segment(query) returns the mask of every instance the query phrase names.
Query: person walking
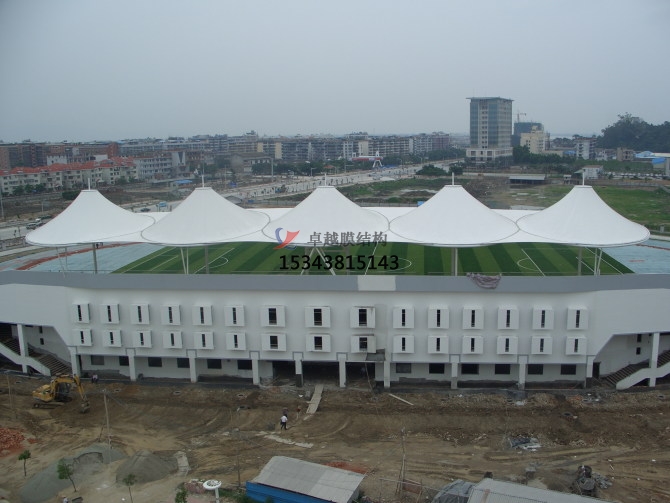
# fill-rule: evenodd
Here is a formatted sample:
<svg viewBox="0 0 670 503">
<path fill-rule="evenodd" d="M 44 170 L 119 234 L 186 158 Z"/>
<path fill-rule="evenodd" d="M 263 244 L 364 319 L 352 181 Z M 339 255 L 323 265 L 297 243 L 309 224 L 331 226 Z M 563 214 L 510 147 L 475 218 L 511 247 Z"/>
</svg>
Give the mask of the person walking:
<svg viewBox="0 0 670 503">
<path fill-rule="evenodd" d="M 287 430 L 287 424 L 288 418 L 286 414 L 283 414 L 280 420 L 281 428 L 281 429 L 286 430 Z"/>
</svg>

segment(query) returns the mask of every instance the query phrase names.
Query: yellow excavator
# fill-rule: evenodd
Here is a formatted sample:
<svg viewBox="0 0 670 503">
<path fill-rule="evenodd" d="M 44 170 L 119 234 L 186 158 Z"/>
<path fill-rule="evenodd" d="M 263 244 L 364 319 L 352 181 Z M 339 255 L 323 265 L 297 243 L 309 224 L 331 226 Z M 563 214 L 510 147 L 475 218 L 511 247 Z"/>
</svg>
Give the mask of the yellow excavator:
<svg viewBox="0 0 670 503">
<path fill-rule="evenodd" d="M 70 393 L 73 386 L 77 389 L 82 401 L 80 409 L 80 412 L 85 413 L 90 409 L 90 404 L 80 379 L 77 375 L 61 374 L 52 378 L 49 384 L 46 384 L 33 391 L 32 395 L 35 400 L 34 407 L 36 408 L 40 407 L 61 405 L 71 400 Z"/>
</svg>

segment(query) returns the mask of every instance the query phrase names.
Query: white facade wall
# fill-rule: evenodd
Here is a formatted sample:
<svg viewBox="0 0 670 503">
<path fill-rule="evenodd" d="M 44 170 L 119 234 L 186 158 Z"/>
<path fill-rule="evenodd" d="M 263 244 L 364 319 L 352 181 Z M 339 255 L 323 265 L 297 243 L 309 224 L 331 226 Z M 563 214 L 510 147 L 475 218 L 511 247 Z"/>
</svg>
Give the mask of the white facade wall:
<svg viewBox="0 0 670 503">
<path fill-rule="evenodd" d="M 536 278 L 503 278 L 496 290 L 482 290 L 467 278 L 379 277 L 311 277 L 251 276 L 71 275 L 10 271 L 0 273 L 0 323 L 31 325 L 23 330 L 28 343 L 76 363 L 81 356 L 81 371 L 116 371 L 129 376 L 192 378 L 202 375 L 233 375 L 252 378 L 252 369 L 238 369 L 238 360 L 256 360 L 258 378 L 272 377 L 272 361 L 335 362 L 377 361 L 377 380 L 419 379 L 473 381 L 517 381 L 522 364 L 544 364 L 544 373 L 526 375 L 526 382 L 567 381 L 582 382 L 589 372 L 589 361 L 599 363 L 601 376 L 650 357 L 652 333 L 660 334 L 660 353 L 670 348 L 670 278 L 666 275 L 631 275 L 612 277 Z M 576 365 L 575 374 L 561 375 L 561 365 Z M 135 376 L 128 365 L 120 364 L 119 357 L 133 358 Z M 478 372 L 463 374 L 463 364 L 478 366 Z M 444 373 L 430 372 L 430 364 L 444 364 Z M 510 365 L 509 374 L 497 373 L 495 365 Z M 191 368 L 179 367 L 177 358 L 190 359 Z M 150 344 L 138 345 L 138 332 L 142 332 Z M 314 322 L 313 308 L 321 309 L 320 324 Z M 162 366 L 150 366 L 148 358 L 160 358 Z M 208 360 L 219 360 L 220 368 L 208 368 Z M 538 323 L 540 312 L 545 311 L 544 328 Z M 440 325 L 436 326 L 436 309 L 440 309 Z M 384 376 L 385 361 L 391 372 Z M 317 348 L 314 337 L 321 337 Z"/>
</svg>

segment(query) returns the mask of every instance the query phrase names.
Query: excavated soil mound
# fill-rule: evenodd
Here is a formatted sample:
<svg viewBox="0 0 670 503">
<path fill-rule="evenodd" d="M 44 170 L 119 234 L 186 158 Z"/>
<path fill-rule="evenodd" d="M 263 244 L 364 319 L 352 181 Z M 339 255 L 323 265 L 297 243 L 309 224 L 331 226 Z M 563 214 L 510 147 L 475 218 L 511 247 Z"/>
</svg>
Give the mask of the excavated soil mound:
<svg viewBox="0 0 670 503">
<path fill-rule="evenodd" d="M 127 460 L 117 469 L 116 478 L 117 483 L 125 483 L 123 480 L 131 474 L 135 476 L 135 483 L 143 483 L 156 481 L 164 478 L 177 471 L 178 467 L 176 458 L 172 457 L 162 457 L 146 450 L 144 450 L 137 453 Z"/>
</svg>

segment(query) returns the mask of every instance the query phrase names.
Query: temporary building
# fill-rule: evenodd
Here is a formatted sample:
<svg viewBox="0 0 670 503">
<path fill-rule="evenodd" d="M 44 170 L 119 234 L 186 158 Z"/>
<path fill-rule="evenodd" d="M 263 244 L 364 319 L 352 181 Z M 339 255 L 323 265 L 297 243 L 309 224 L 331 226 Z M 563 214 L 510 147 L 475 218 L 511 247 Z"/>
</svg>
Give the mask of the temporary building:
<svg viewBox="0 0 670 503">
<path fill-rule="evenodd" d="M 265 466 L 257 477 L 246 483 L 246 495 L 252 499 L 261 503 L 271 500 L 277 503 L 350 503 L 358 497 L 360 484 L 365 476 L 355 472 L 313 463 L 283 456 L 274 456 Z"/>
</svg>

